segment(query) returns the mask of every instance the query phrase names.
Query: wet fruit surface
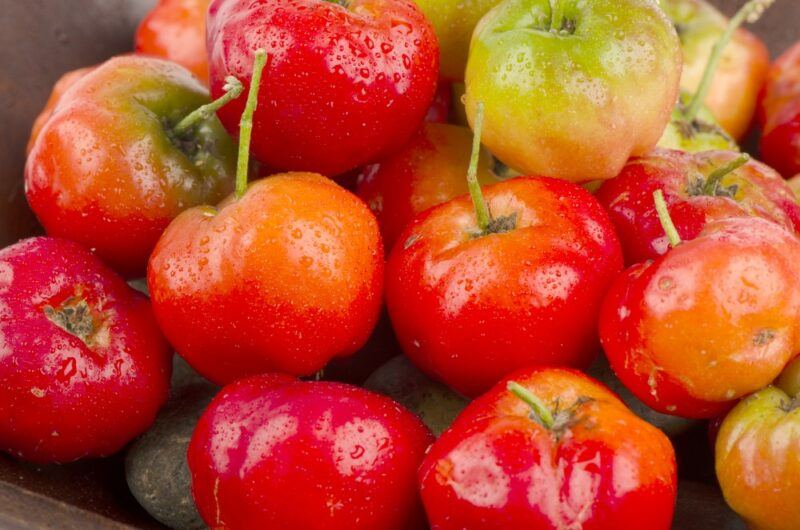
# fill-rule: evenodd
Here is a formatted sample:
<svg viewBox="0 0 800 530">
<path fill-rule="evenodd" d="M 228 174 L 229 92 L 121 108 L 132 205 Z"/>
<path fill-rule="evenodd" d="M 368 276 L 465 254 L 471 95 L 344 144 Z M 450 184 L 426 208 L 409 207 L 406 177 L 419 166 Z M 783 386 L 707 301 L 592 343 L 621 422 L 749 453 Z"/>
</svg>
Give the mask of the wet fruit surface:
<svg viewBox="0 0 800 530">
<path fill-rule="evenodd" d="M 681 243 L 659 259 L 632 267 L 615 281 L 604 303 L 600 319 L 600 337 L 611 366 L 622 382 L 642 401 L 659 412 L 694 418 L 710 418 L 728 409 L 738 399 L 767 385 L 774 380 L 797 351 L 800 339 L 797 322 L 800 314 L 800 294 L 793 287 L 800 279 L 800 244 L 794 234 L 767 220 L 752 217 L 726 219 L 709 223 L 696 239 Z"/>
<path fill-rule="evenodd" d="M 400 233 L 416 215 L 427 209 L 467 193 L 467 184 L 464 177 L 469 163 L 472 134 L 469 128 L 445 124 L 425 124 L 404 147 L 389 157 L 363 169 L 358 180 L 357 193 L 368 205 L 375 214 L 380 225 L 385 248 L 390 252 Z M 492 158 L 484 152 L 478 165 L 478 179 L 481 184 L 490 184 L 498 181 L 491 168 Z"/>
<path fill-rule="evenodd" d="M 763 131 L 760 148 L 764 160 L 788 178 L 800 173 L 800 42 L 778 58 L 770 70 L 762 96 L 759 116 Z"/>
<path fill-rule="evenodd" d="M 800 462 L 797 457 L 800 447 L 800 388 L 798 374 L 799 363 L 795 362 L 784 372 L 777 385 L 768 387 L 750 396 L 738 404 L 725 419 L 721 426 L 716 445 L 716 470 L 726 501 L 753 528 L 764 530 L 791 530 L 800 526 L 800 508 L 796 501 L 800 488 L 797 478 L 800 474 Z"/>
<path fill-rule="evenodd" d="M 479 234 L 470 197 L 462 197 L 424 212 L 402 233 L 387 263 L 386 298 L 390 316 L 405 354 L 422 370 L 468 397 L 481 394 L 510 372 L 526 366 L 558 364 L 587 368 L 597 354 L 596 320 L 603 294 L 622 267 L 621 249 L 606 214 L 593 197 L 577 185 L 553 179 L 520 177 L 484 188 L 485 199 L 494 218 L 493 233 Z"/>
<path fill-rule="evenodd" d="M 164 58 L 180 64 L 192 72 L 203 83 L 208 84 L 208 63 L 206 49 L 205 19 L 211 0 L 160 0 L 141 22 L 136 32 L 134 48 L 136 52 Z"/>
<path fill-rule="evenodd" d="M 705 102 L 720 125 L 736 140 L 741 139 L 749 129 L 756 110 L 758 95 L 766 77 L 769 64 L 769 53 L 764 43 L 750 31 L 739 27 L 725 49 L 718 68 L 714 75 L 710 90 Z M 713 47 L 725 30 L 729 20 L 706 0 L 660 0 L 660 5 L 675 25 L 680 38 L 684 61 L 681 80 L 681 88 L 692 94 L 697 90 Z"/>
<path fill-rule="evenodd" d="M 673 27 L 655 3 L 642 0 L 626 0 L 611 2 L 550 2 L 546 0 L 515 0 L 501 3 L 482 19 L 473 36 L 466 73 L 466 107 L 470 122 L 474 123 L 478 102 L 486 105 L 484 145 L 507 165 L 523 174 L 548 176 L 579 182 L 612 178 L 617 174 L 630 156 L 643 154 L 656 145 L 667 123 L 678 96 L 681 60 L 679 41 Z"/>
<path fill-rule="evenodd" d="M 182 118 L 209 101 L 206 89 L 182 67 L 159 59 L 124 55 L 108 61 L 83 77 L 61 98 L 30 152 L 25 171 L 26 195 L 28 202 L 49 235 L 74 240 L 91 249 L 116 270 L 128 276 L 142 276 L 152 248 L 170 221 L 186 208 L 220 200 L 233 190 L 234 143 L 215 118 L 207 120 L 184 135 L 176 136 L 171 131 Z"/>
<path fill-rule="evenodd" d="M 337 383 L 296 381 L 284 376 L 264 375 L 242 380 L 223 389 L 205 412 L 196 429 L 189 450 L 189 463 L 193 478 L 193 493 L 201 513 L 209 527 L 233 530 L 280 529 L 335 530 L 413 530 L 425 527 L 416 484 L 416 471 L 433 437 L 417 418 L 389 399 L 361 389 Z"/>
<path fill-rule="evenodd" d="M 44 107 L 34 122 L 25 152 L 30 152 L 42 129 L 51 116 L 56 106 L 65 92 L 88 73 L 94 69 L 94 67 L 83 67 L 63 74 L 55 84 L 48 99 Z"/>
<path fill-rule="evenodd" d="M 420 470 L 421 493 L 431 526 L 435 530 L 505 530 L 511 528 L 561 529 L 566 528 L 599 529 L 645 528 L 663 530 L 670 528 L 676 493 L 676 468 L 673 450 L 665 435 L 633 414 L 607 389 L 579 372 L 561 369 L 529 369 L 516 373 L 468 406 L 456 422 L 431 448 Z M 507 382 L 512 380 L 533 394 L 550 413 L 549 420 L 537 415 L 528 404 L 507 389 Z"/>
<path fill-rule="evenodd" d="M 186 211 L 171 224 L 155 249 L 149 265 L 148 283 L 157 319 L 175 350 L 203 375 L 216 383 L 226 383 L 242 377 L 274 370 L 297 375 L 313 375 L 333 357 L 351 355 L 366 342 L 379 316 L 383 278 L 383 255 L 377 221 L 360 199 L 323 176 L 303 173 L 290 173 L 266 178 L 252 184 L 240 200 L 232 196 L 217 208 L 199 207 Z"/>
<path fill-rule="evenodd" d="M 270 52 L 255 118 L 252 151 L 255 158 L 277 169 L 306 170 L 334 176 L 372 161 L 403 145 L 422 121 L 434 95 L 438 74 L 438 46 L 431 26 L 411 0 L 354 0 L 345 7 L 336 2 L 317 0 L 258 1 L 218 0 L 212 4 L 208 21 L 208 45 L 210 61 L 212 94 L 218 97 L 226 76 L 233 75 L 242 80 L 250 78 L 254 50 L 260 47 Z M 236 132 L 244 103 L 240 100 L 223 109 L 218 115 L 229 131 Z"/>
<path fill-rule="evenodd" d="M 75 243 L 49 238 L 27 239 L 0 252 L 0 419 L 0 449 L 14 456 L 36 462 L 66 462 L 85 457 L 97 457 L 113 454 L 149 427 L 168 395 L 171 363 L 171 352 L 157 327 L 148 301 L 87 251 Z"/>
<path fill-rule="evenodd" d="M 748 217 L 754 215 L 770 220 L 792 231 L 800 229 L 800 209 L 793 193 L 778 173 L 756 160 L 749 160 L 726 172 L 726 166 L 737 161 L 743 155 L 729 151 L 711 151 L 698 153 L 664 150 L 656 150 L 643 157 L 632 159 L 617 177 L 603 183 L 595 195 L 607 210 L 620 238 L 627 263 L 632 264 L 658 258 L 669 250 L 669 242 L 657 215 L 652 194 L 657 190 L 662 190 L 672 219 L 682 240 L 691 240 L 698 236 L 708 222 L 727 217 Z"/>
</svg>

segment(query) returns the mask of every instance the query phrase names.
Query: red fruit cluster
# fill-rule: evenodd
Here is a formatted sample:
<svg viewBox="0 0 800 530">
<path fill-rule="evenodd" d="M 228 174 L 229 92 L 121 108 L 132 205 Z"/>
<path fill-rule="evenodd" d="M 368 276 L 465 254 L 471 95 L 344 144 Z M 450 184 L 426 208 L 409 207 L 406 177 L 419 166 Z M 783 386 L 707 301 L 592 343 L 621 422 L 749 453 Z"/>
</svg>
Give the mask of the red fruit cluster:
<svg viewBox="0 0 800 530">
<path fill-rule="evenodd" d="M 596 174 L 574 172 L 641 134 L 602 117 L 630 95 L 618 84 L 629 26 L 583 25 L 588 19 L 618 17 L 612 3 L 508 1 L 489 13 L 479 27 L 482 54 L 501 62 L 518 32 L 533 32 L 554 46 L 540 52 L 560 65 L 581 63 L 580 76 L 545 95 L 580 102 L 582 113 L 564 108 L 570 127 L 528 101 L 512 105 L 470 100 L 471 129 L 459 123 L 459 88 L 440 81 L 438 40 L 427 14 L 411 0 L 161 0 L 137 31 L 136 52 L 63 76 L 32 129 L 25 172 L 26 198 L 49 236 L 25 240 L 0 252 L 0 451 L 38 463 L 111 455 L 148 429 L 169 394 L 170 346 L 204 378 L 224 386 L 197 423 L 187 452 L 193 498 L 204 521 L 212 528 L 309 530 L 668 529 L 672 524 L 678 482 L 675 453 L 666 435 L 634 413 L 604 385 L 582 373 L 603 350 L 620 386 L 640 408 L 685 418 L 718 419 L 717 470 L 726 499 L 757 528 L 800 528 L 790 460 L 800 439 L 800 286 L 800 206 L 784 177 L 800 170 L 800 46 L 777 60 L 761 96 L 762 155 L 770 167 L 736 151 L 684 152 L 653 147 L 590 192 L 577 183 Z M 751 0 L 738 13 L 712 54 L 697 96 L 677 103 L 670 127 L 679 127 L 689 150 L 695 133 L 727 135 L 700 112 L 717 64 L 736 27 L 759 16 L 770 2 Z M 398 347 L 409 361 L 391 397 L 324 378 L 351 379 Z M 550 175 L 521 175 L 481 147 L 485 102 L 492 145 L 532 164 L 536 148 L 564 164 Z M 677 53 L 677 34 L 653 4 L 625 0 L 648 15 L 650 34 L 628 55 L 638 61 L 654 38 Z M 483 84 L 506 96 L 553 81 L 529 78 L 513 64 Z M 615 38 L 596 73 L 575 43 L 584 30 L 595 44 Z M 585 144 L 571 152 L 545 133 L 579 127 L 581 118 L 592 127 Z M 641 99 L 650 117 L 667 113 L 678 79 Z M 749 81 L 731 115 L 749 117 L 757 78 Z M 540 126 L 535 143 L 520 142 L 516 119 Z M 124 282 L 146 274 L 150 300 Z M 437 441 L 427 425 L 440 432 L 468 400 L 475 397 Z M 329 363 L 356 354 L 347 375 Z M 658 122 L 642 136 L 657 138 L 667 124 Z M 384 300 L 384 343 L 375 346 Z"/>
</svg>

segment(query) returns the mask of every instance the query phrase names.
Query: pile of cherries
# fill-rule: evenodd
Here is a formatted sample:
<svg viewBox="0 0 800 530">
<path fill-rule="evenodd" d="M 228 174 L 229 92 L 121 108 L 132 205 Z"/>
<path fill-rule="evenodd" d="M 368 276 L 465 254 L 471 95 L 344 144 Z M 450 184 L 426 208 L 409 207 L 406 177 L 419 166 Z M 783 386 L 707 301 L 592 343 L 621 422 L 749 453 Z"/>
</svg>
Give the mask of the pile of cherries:
<svg viewBox="0 0 800 530">
<path fill-rule="evenodd" d="M 800 529 L 800 360 L 800 221 L 800 207 L 788 179 L 800 171 L 800 43 L 771 66 L 763 42 L 739 26 L 757 20 L 772 1 L 751 0 L 729 21 L 703 0 L 478 0 L 162 0 L 138 28 L 135 52 L 63 76 L 33 128 L 25 172 L 25 195 L 48 236 L 26 239 L 0 251 L 0 450 L 26 461 L 48 463 L 111 455 L 149 429 L 169 395 L 173 349 L 197 372 L 222 388 L 198 421 L 187 450 L 192 494 L 203 521 L 213 529 L 381 530 L 442 529 L 670 529 L 678 487 L 675 453 L 667 434 L 631 411 L 627 404 L 680 418 L 717 420 L 716 471 L 726 500 L 754 529 Z M 396 399 L 330 378 L 382 362 L 381 353 L 365 348 L 385 308 L 408 364 L 395 377 L 421 370 L 429 394 Z M 585 372 L 602 351 L 625 392 L 624 401 Z M 763 131 L 758 162 L 737 147 L 754 118 Z M 149 299 L 125 282 L 146 276 Z M 431 394 L 455 410 L 443 421 Z"/>
</svg>

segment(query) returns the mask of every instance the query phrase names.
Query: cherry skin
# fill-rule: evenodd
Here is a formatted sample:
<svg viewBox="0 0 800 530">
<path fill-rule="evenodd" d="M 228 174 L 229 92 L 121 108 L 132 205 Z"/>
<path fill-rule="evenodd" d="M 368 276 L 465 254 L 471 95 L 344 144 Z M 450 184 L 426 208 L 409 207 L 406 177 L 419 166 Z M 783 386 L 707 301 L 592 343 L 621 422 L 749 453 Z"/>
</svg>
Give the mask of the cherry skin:
<svg viewBox="0 0 800 530">
<path fill-rule="evenodd" d="M 757 106 L 758 94 L 769 69 L 769 52 L 765 44 L 754 34 L 743 28 L 736 28 L 730 43 L 726 45 L 718 67 L 713 73 L 712 81 L 704 101 L 720 125 L 736 140 L 741 139 L 749 129 Z M 684 60 L 680 88 L 694 94 L 701 83 L 714 46 L 731 22 L 719 10 L 706 0 L 660 0 L 660 6 L 674 23 L 680 37 Z"/>
<path fill-rule="evenodd" d="M 756 217 L 736 217 L 709 222 L 697 238 L 681 243 L 657 260 L 633 266 L 617 279 L 606 297 L 600 317 L 600 338 L 613 370 L 634 395 L 656 411 L 690 418 L 711 418 L 728 409 L 736 400 L 769 384 L 800 349 L 800 293 L 794 288 L 800 280 L 800 243 L 795 234 L 772 222 Z"/>
<path fill-rule="evenodd" d="M 433 98 L 438 76 L 438 45 L 431 25 L 411 0 L 355 0 L 340 3 L 321 0 L 289 0 L 277 2 L 270 0 L 216 0 L 211 5 L 208 21 L 208 41 L 212 95 L 219 95 L 225 78 L 231 74 L 239 79 L 250 79 L 253 50 L 263 47 L 269 56 L 254 122 L 252 154 L 260 161 L 280 170 L 312 171 L 334 176 L 371 162 L 402 146 L 422 122 Z M 235 132 L 245 102 L 238 100 L 218 113 L 229 132 Z"/>
<path fill-rule="evenodd" d="M 465 75 L 465 106 L 470 123 L 474 125 L 478 103 L 485 104 L 486 118 L 484 141 L 487 148 L 510 167 L 523 174 L 555 177 L 580 183 L 614 178 L 630 157 L 646 153 L 656 145 L 669 120 L 678 96 L 682 60 L 679 40 L 674 28 L 655 1 L 635 0 L 591 2 L 572 0 L 508 0 L 499 3 L 482 17 L 472 36 Z"/>
<path fill-rule="evenodd" d="M 412 530 L 425 528 L 424 518 L 416 486 L 416 472 L 433 437 L 428 429 L 412 414 L 390 399 L 359 388 L 339 383 L 295 381 L 286 376 L 267 374 L 242 380 L 224 388 L 204 412 L 193 434 L 188 453 L 193 495 L 201 515 L 210 527 L 231 530 L 296 530 Z"/>
<path fill-rule="evenodd" d="M 233 196 L 216 207 L 197 207 L 186 211 L 172 222 L 156 246 L 149 263 L 148 284 L 158 322 L 172 345 L 199 373 L 219 384 L 271 370 L 298 375 L 311 375 L 325 366 L 330 359 L 354 353 L 366 342 L 379 316 L 383 276 L 383 253 L 377 221 L 360 199 L 319 174 L 289 173 L 263 179 L 253 183 L 239 200 Z"/>
<path fill-rule="evenodd" d="M 800 364 L 796 361 L 790 364 L 775 384 L 759 391 L 743 400 L 726 416 L 720 427 L 715 449 L 715 464 L 717 476 L 726 501 L 747 523 L 749 528 L 764 530 L 792 530 L 800 527 L 800 507 L 796 501 L 800 491 L 797 477 L 800 472 L 800 461 L 797 457 L 800 447 Z"/>
<path fill-rule="evenodd" d="M 672 219 L 682 240 L 691 240 L 698 236 L 709 221 L 726 217 L 755 215 L 775 222 L 791 230 L 800 229 L 800 209 L 791 190 L 778 173 L 756 160 L 743 161 L 741 153 L 729 151 L 711 151 L 698 153 L 664 150 L 655 150 L 648 155 L 630 160 L 618 177 L 603 183 L 595 195 L 607 210 L 620 238 L 627 263 L 632 264 L 658 258 L 668 250 L 669 243 L 657 215 L 653 201 L 653 191 L 662 190 Z M 735 167 L 739 163 L 743 164 L 723 175 L 718 181 L 710 178 L 717 170 L 724 171 L 726 166 Z"/>
<path fill-rule="evenodd" d="M 745 22 L 756 23 L 773 0 L 748 0 L 728 22 L 715 8 L 700 0 L 664 0 L 661 5 L 673 20 L 681 38 L 685 60 L 682 83 L 694 86 L 693 93 L 683 91 L 671 119 L 658 144 L 660 147 L 691 152 L 699 152 L 717 149 L 739 151 L 735 139 L 741 137 L 750 123 L 755 109 L 756 95 L 764 76 L 768 58 L 766 48 L 758 39 L 746 32 L 736 33 Z M 733 137 L 719 124 L 712 111 L 705 105 L 710 102 L 732 132 Z M 702 70 L 698 70 L 699 62 L 706 57 Z M 748 45 L 746 41 L 753 41 L 761 46 Z M 729 64 L 736 64 L 736 69 L 732 71 Z"/>
<path fill-rule="evenodd" d="M 180 133 L 175 129 L 179 123 L 199 107 L 209 102 L 207 91 L 187 70 L 173 63 L 149 57 L 124 56 L 111 59 L 82 77 L 62 96 L 32 147 L 25 168 L 26 197 L 30 206 L 49 235 L 74 240 L 93 250 L 108 264 L 125 276 L 140 277 L 144 274 L 148 257 L 160 235 L 173 218 L 188 207 L 221 200 L 234 189 L 235 145 L 216 118 L 211 117 Z"/>
<path fill-rule="evenodd" d="M 759 118 L 763 131 L 760 143 L 760 151 L 765 162 L 769 164 L 781 173 L 784 177 L 789 178 L 800 172 L 800 41 L 779 57 L 771 68 L 761 96 L 759 111 Z"/>
<path fill-rule="evenodd" d="M 467 193 L 468 189 L 464 177 L 469 165 L 472 134 L 468 128 L 454 125 L 428 123 L 423 126 L 402 149 L 377 163 L 364 168 L 358 178 L 356 193 L 365 201 L 376 216 L 380 225 L 385 248 L 390 251 L 401 232 L 416 215 L 427 209 Z M 481 184 L 490 184 L 498 181 L 491 168 L 491 157 L 486 153 L 481 157 L 478 168 L 478 179 Z"/>
<path fill-rule="evenodd" d="M 465 395 L 474 396 L 485 391 L 510 372 L 525 366 L 555 364 L 587 368 L 597 353 L 596 325 L 600 304 L 607 288 L 622 266 L 621 249 L 609 219 L 598 202 L 580 186 L 555 179 L 522 177 L 484 187 L 485 200 L 494 219 L 485 233 L 480 233 L 470 197 L 461 197 L 421 213 L 402 233 L 387 262 L 386 298 L 388 310 L 403 350 L 420 369 Z"/>
<path fill-rule="evenodd" d="M 179 64 L 191 71 L 204 84 L 208 85 L 208 60 L 206 50 L 206 34 L 205 19 L 211 0 L 159 0 L 140 23 L 136 31 L 134 47 L 136 52 L 164 58 Z"/>
<path fill-rule="evenodd" d="M 608 389 L 577 371 L 555 368 L 529 368 L 514 374 L 468 406 L 455 422 L 431 448 L 420 469 L 420 490 L 431 527 L 435 530 L 505 530 L 513 528 L 607 530 L 643 528 L 665 530 L 670 529 L 677 486 L 675 455 L 668 439 L 662 432 L 636 416 Z M 511 392 L 509 387 L 536 401 L 531 405 Z"/>
<path fill-rule="evenodd" d="M 66 91 L 79 80 L 94 69 L 94 65 L 70 71 L 62 75 L 55 84 L 47 101 L 45 106 L 36 118 L 34 122 L 26 149 L 26 154 L 30 152 L 43 127 L 52 115 L 56 106 Z"/>
<path fill-rule="evenodd" d="M 155 322 L 148 300 L 78 244 L 64 240 L 41 237 L 24 240 L 0 251 L 0 368 L 0 450 L 22 459 L 41 463 L 73 461 L 80 458 L 106 456 L 117 452 L 151 425 L 168 395 L 171 370 L 171 353 Z"/>
</svg>

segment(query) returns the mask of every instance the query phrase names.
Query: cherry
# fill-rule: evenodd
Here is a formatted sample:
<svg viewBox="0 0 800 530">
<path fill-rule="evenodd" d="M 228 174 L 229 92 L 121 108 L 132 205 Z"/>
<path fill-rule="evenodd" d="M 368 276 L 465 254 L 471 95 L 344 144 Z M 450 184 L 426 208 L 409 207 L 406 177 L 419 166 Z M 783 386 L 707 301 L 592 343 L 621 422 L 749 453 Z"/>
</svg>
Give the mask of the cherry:
<svg viewBox="0 0 800 530">
<path fill-rule="evenodd" d="M 781 55 L 770 69 L 760 102 L 759 117 L 763 132 L 760 142 L 760 151 L 765 161 L 781 173 L 784 177 L 789 178 L 800 172 L 800 41 Z"/>
<path fill-rule="evenodd" d="M 667 203 L 671 217 L 682 240 L 691 240 L 698 236 L 709 222 L 726 217 L 748 217 L 754 215 L 765 218 L 793 231 L 800 228 L 800 209 L 791 190 L 778 173 L 767 166 L 740 153 L 729 151 L 711 151 L 698 153 L 664 150 L 656 150 L 645 156 L 631 160 L 617 178 L 604 182 L 595 195 L 607 209 L 620 237 L 627 263 L 631 264 L 657 258 L 668 250 L 669 244 L 657 215 L 652 198 L 654 191 L 661 190 Z"/>
<path fill-rule="evenodd" d="M 346 384 L 323 382 L 301 382 L 282 375 L 268 374 L 241 380 L 224 388 L 204 412 L 193 434 L 188 454 L 193 494 L 200 513 L 210 527 L 232 530 L 286 529 L 325 530 L 411 530 L 425 527 L 416 485 L 416 472 L 433 437 L 416 417 L 388 398 Z"/>
<path fill-rule="evenodd" d="M 164 58 L 177 63 L 188 69 L 204 84 L 208 85 L 208 58 L 206 50 L 206 29 L 205 24 L 206 16 L 211 0 L 158 0 L 157 4 L 146 15 L 137 28 L 134 45 L 136 52 Z"/>
<path fill-rule="evenodd" d="M 80 77 L 59 99 L 32 144 L 25 170 L 25 190 L 28 203 L 49 235 L 76 241 L 90 249 L 116 270 L 129 277 L 141 277 L 155 243 L 171 220 L 186 208 L 220 200 L 232 191 L 236 146 L 212 112 L 243 90 L 236 79 L 228 79 L 226 93 L 215 102 L 210 103 L 207 90 L 185 68 L 160 59 L 132 55 L 113 58 Z"/>
<path fill-rule="evenodd" d="M 383 254 L 377 222 L 369 210 L 357 197 L 321 175 L 306 173 L 287 173 L 265 178 L 247 185 L 249 143 L 261 74 L 267 55 L 259 51 L 241 124 L 236 193 L 216 207 L 205 206 L 189 209 L 172 222 L 156 246 L 148 268 L 148 284 L 159 323 L 176 351 L 204 376 L 220 385 L 253 374 L 276 371 L 299 375 L 311 375 L 323 368 L 330 359 L 352 354 L 366 342 L 379 316 L 383 276 Z"/>
<path fill-rule="evenodd" d="M 469 192 L 464 176 L 470 161 L 471 131 L 466 127 L 446 124 L 426 123 L 402 149 L 380 161 L 363 169 L 358 177 L 357 194 L 365 201 L 376 216 L 380 225 L 385 248 L 390 251 L 401 232 L 420 212 Z M 477 178 L 481 184 L 490 184 L 500 181 L 491 168 L 492 159 L 488 152 L 483 151 L 478 165 Z"/>
<path fill-rule="evenodd" d="M 614 282 L 604 302 L 600 318 L 600 337 L 611 367 L 623 383 L 643 402 L 658 412 L 692 418 L 711 418 L 726 410 L 739 398 L 764 387 L 774 380 L 800 347 L 800 291 L 795 287 L 800 279 L 800 242 L 795 234 L 775 223 L 756 217 L 733 217 L 709 222 L 695 239 L 683 242 L 670 218 L 662 193 L 659 189 L 654 194 L 658 211 L 672 248 L 662 257 L 630 268 Z"/>
<path fill-rule="evenodd" d="M 168 396 L 171 368 L 171 353 L 155 322 L 148 300 L 78 244 L 54 238 L 41 237 L 24 240 L 0 251 L 0 423 L 0 449 L 16 457 L 35 462 L 67 462 L 86 457 L 99 457 L 114 454 L 149 427 Z"/>
<path fill-rule="evenodd" d="M 511 371 L 530 365 L 557 364 L 587 368 L 597 353 L 596 325 L 600 304 L 608 286 L 622 267 L 621 250 L 609 220 L 599 203 L 580 186 L 560 180 L 535 177 L 516 178 L 481 189 L 477 179 L 481 119 L 477 120 L 468 180 L 471 196 L 457 198 L 423 212 L 402 232 L 387 262 L 386 297 L 388 310 L 403 350 L 422 371 L 470 397 L 482 393 Z"/>
<path fill-rule="evenodd" d="M 434 96 L 438 75 L 438 45 L 432 26 L 412 0 L 255 0 L 218 0 L 211 4 L 208 17 L 208 44 L 212 95 L 219 95 L 225 78 L 232 75 L 240 79 L 250 78 L 254 49 L 263 48 L 269 53 L 270 59 L 254 122 L 253 157 L 278 170 L 297 170 L 319 172 L 327 176 L 335 176 L 372 162 L 401 147 L 421 124 Z M 230 132 L 235 133 L 245 102 L 236 102 L 220 111 L 220 119 Z"/>
<path fill-rule="evenodd" d="M 637 417 L 608 389 L 577 371 L 554 368 L 529 368 L 513 374 L 468 406 L 452 426 L 434 444 L 423 462 L 419 475 L 421 493 L 431 527 L 440 530 L 506 530 L 512 528 L 611 530 L 642 528 L 666 530 L 671 526 L 677 486 L 675 455 L 668 439 L 662 432 Z"/>
</svg>

